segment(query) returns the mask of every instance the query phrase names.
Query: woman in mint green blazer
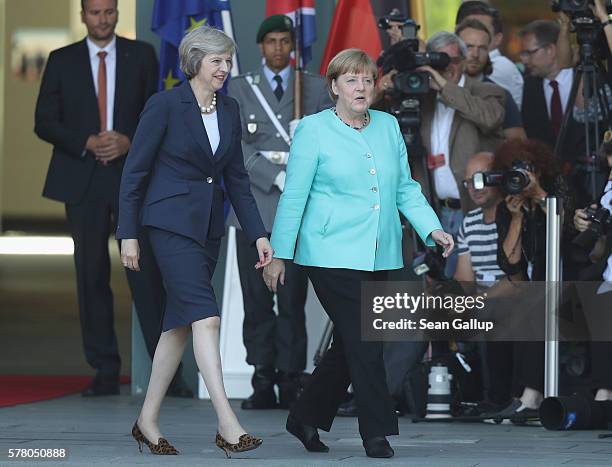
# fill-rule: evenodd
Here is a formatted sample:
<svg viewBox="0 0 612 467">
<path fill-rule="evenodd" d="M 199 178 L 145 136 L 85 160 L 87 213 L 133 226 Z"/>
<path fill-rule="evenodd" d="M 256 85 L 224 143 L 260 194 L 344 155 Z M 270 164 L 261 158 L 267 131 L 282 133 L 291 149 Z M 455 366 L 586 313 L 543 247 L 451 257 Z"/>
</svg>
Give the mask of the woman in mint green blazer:
<svg viewBox="0 0 612 467">
<path fill-rule="evenodd" d="M 411 178 L 405 144 L 396 119 L 388 114 L 368 109 L 376 77 L 376 67 L 366 53 L 357 49 L 348 49 L 338 54 L 329 64 L 327 77 L 330 93 L 336 102 L 336 107 L 304 118 L 298 126 L 291 147 L 284 190 L 279 203 L 271 239 L 275 259 L 264 271 L 264 279 L 270 289 L 276 290 L 278 279 L 284 285 L 284 260 L 291 260 L 304 267 L 326 312 L 334 323 L 334 339 L 331 347 L 313 373 L 311 381 L 290 411 L 286 427 L 311 451 L 326 452 L 329 448 L 320 441 L 317 428 L 328 431 L 349 384 L 353 384 L 359 420 L 359 428 L 366 454 L 371 457 L 390 457 L 395 454 L 384 436 L 398 434 L 397 417 L 386 384 L 381 342 L 363 342 L 360 330 L 360 285 L 362 281 L 385 280 L 387 271 L 403 267 L 401 246 L 402 232 L 399 212 L 407 218 L 423 241 L 432 247 L 436 242 L 444 247 L 446 257 L 454 247 L 452 237 L 444 232 L 435 213 L 422 194 L 419 184 Z"/>
</svg>

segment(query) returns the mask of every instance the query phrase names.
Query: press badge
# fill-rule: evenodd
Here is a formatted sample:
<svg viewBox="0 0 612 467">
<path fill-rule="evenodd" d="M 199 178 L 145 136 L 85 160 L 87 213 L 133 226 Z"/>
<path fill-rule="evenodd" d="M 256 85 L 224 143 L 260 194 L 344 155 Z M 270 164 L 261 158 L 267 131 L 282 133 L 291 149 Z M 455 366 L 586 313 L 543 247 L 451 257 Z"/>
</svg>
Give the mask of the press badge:
<svg viewBox="0 0 612 467">
<path fill-rule="evenodd" d="M 427 157 L 427 165 L 429 170 L 433 170 L 444 166 L 445 164 L 445 155 L 442 153 L 438 154 L 429 154 Z"/>
</svg>

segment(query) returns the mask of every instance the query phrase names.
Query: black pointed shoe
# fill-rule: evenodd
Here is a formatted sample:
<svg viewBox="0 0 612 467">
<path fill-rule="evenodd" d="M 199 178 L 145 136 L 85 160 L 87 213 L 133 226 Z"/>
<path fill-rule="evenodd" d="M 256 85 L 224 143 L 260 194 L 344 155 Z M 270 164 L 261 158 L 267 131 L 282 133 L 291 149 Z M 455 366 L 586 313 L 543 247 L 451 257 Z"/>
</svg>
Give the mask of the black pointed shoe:
<svg viewBox="0 0 612 467">
<path fill-rule="evenodd" d="M 390 458 L 394 456 L 394 451 L 387 440 L 383 435 L 378 437 L 374 437 L 363 440 L 363 445 L 365 450 L 368 457 L 377 458 Z"/>
<path fill-rule="evenodd" d="M 316 428 L 308 425 L 303 424 L 290 415 L 287 419 L 286 426 L 287 431 L 298 439 L 309 452 L 329 452 L 329 447 L 320 441 L 318 432 Z"/>
</svg>

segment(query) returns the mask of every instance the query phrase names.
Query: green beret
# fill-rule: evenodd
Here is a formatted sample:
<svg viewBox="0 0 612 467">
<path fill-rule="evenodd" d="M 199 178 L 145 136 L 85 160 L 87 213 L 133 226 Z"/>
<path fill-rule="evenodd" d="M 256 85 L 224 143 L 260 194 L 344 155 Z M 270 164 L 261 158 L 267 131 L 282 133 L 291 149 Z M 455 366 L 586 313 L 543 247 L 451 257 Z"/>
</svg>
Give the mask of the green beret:
<svg viewBox="0 0 612 467">
<path fill-rule="evenodd" d="M 270 32 L 290 32 L 293 39 L 294 32 L 292 19 L 287 16 L 280 14 L 276 14 L 268 17 L 262 22 L 257 33 L 256 40 L 257 43 L 261 43 L 265 35 Z"/>
</svg>

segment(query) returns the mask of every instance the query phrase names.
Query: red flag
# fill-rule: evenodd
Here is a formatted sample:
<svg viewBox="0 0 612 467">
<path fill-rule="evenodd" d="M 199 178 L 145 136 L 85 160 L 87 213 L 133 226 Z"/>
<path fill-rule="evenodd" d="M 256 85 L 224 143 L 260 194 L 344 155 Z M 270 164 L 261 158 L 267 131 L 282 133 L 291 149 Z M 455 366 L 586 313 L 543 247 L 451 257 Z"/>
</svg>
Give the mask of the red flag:
<svg viewBox="0 0 612 467">
<path fill-rule="evenodd" d="M 378 58 L 382 50 L 382 45 L 374 14 L 369 0 L 339 0 L 336 7 L 325 50 L 321 63 L 320 74 L 325 75 L 330 60 L 339 52 L 348 48 L 360 48 L 370 55 L 374 61 Z"/>
</svg>

